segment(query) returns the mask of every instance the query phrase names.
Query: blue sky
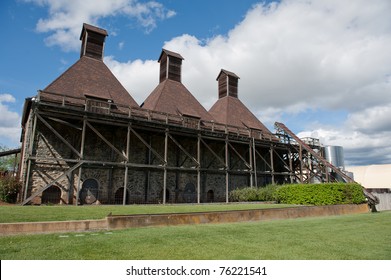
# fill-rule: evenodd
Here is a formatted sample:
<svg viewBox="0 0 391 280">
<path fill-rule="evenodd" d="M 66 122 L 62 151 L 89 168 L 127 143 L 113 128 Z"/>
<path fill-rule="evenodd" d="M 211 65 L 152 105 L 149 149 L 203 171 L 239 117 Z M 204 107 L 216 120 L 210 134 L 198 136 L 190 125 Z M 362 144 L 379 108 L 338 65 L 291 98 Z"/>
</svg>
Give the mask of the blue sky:
<svg viewBox="0 0 391 280">
<path fill-rule="evenodd" d="M 312 0 L 292 0 L 279 2 L 247 0 L 236 1 L 224 0 L 166 0 L 162 1 L 118 0 L 86 0 L 82 1 L 52 0 L 3 0 L 0 4 L 0 23 L 3 39 L 0 45 L 1 60 L 0 69 L 0 145 L 11 148 L 19 146 L 20 130 L 20 121 L 24 99 L 35 95 L 37 90 L 44 88 L 69 67 L 79 59 L 80 44 L 79 37 L 83 21 L 106 29 L 109 34 L 105 48 L 105 62 L 137 102 L 141 104 L 158 83 L 158 58 L 163 47 L 179 53 L 185 58 L 183 66 L 183 83 L 208 110 L 217 99 L 217 83 L 215 79 L 222 67 L 239 75 L 239 97 L 270 130 L 274 131 L 274 121 L 282 122 L 301 137 L 311 136 L 319 138 L 326 145 L 340 145 L 344 147 L 346 165 L 355 165 L 391 163 L 391 59 L 391 20 L 391 2 L 387 0 L 364 1 Z"/>
</svg>

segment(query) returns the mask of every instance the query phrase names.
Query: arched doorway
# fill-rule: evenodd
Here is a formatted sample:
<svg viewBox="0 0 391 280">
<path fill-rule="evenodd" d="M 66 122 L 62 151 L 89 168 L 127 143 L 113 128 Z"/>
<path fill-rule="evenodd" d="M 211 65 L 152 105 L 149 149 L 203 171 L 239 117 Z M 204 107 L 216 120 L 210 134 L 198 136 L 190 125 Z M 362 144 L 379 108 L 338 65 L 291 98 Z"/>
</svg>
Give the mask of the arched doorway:
<svg viewBox="0 0 391 280">
<path fill-rule="evenodd" d="M 187 183 L 185 187 L 184 194 L 183 193 L 184 202 L 187 203 L 195 203 L 196 201 L 196 189 L 194 184 L 192 183 Z"/>
<path fill-rule="evenodd" d="M 61 201 L 61 189 L 58 187 L 53 185 L 44 191 L 43 190 L 41 201 L 42 204 L 59 204 Z"/>
<path fill-rule="evenodd" d="M 81 191 L 79 196 L 80 204 L 92 204 L 96 202 L 98 198 L 99 189 L 98 182 L 94 179 L 88 179 L 83 182 L 83 183 Z"/>
<path fill-rule="evenodd" d="M 214 192 L 213 190 L 209 190 L 207 193 L 207 202 L 214 202 Z"/>
</svg>

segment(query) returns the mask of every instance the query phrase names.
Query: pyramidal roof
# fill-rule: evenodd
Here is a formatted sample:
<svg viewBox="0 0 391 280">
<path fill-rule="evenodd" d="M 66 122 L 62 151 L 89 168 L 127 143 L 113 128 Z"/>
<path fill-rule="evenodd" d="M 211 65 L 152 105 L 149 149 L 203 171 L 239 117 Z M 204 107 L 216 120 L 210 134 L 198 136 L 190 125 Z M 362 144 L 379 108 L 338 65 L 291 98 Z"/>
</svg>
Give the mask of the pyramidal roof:
<svg viewBox="0 0 391 280">
<path fill-rule="evenodd" d="M 238 99 L 238 79 L 240 78 L 233 73 L 222 69 L 217 79 L 219 82 L 218 89 L 219 87 L 219 98 L 209 111 L 216 122 L 239 127 L 254 129 L 262 131 L 263 134 L 272 135 L 272 134 L 262 122 Z"/>
<path fill-rule="evenodd" d="M 154 89 L 141 106 L 145 109 L 157 111 L 177 115 L 184 115 L 198 118 L 202 120 L 211 121 L 212 119 L 211 115 L 207 111 L 181 82 L 181 66 L 183 58 L 179 54 L 163 49 L 163 50 L 159 58 L 160 68 L 160 84 Z"/>
<path fill-rule="evenodd" d="M 85 97 L 100 99 L 126 105 L 133 107 L 139 106 L 110 70 L 103 62 L 103 56 L 104 42 L 107 35 L 106 31 L 101 29 L 84 23 L 81 35 L 82 45 L 80 59 L 44 89 L 45 94 L 45 98 L 57 100 L 56 96 L 51 96 L 50 93 L 55 93 L 76 98 L 72 102 L 81 103 Z"/>
<path fill-rule="evenodd" d="M 221 123 L 234 126 L 255 129 L 263 131 L 264 133 L 271 134 L 271 133 L 261 121 L 259 121 L 255 115 L 237 98 L 230 96 L 225 96 L 225 97 L 218 99 L 209 111 L 215 121 Z"/>
</svg>

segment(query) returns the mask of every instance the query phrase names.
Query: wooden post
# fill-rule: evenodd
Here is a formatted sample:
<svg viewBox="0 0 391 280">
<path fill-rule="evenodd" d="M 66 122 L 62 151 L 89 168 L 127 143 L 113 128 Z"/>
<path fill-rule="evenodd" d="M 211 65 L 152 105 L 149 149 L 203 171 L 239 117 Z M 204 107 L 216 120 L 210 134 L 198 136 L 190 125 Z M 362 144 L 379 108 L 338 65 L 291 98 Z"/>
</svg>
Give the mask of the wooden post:
<svg viewBox="0 0 391 280">
<path fill-rule="evenodd" d="M 303 146 L 299 145 L 299 153 L 300 169 L 300 183 L 303 183 L 303 167 L 302 169 L 303 165 L 302 167 L 303 163 L 302 152 L 302 147 Z"/>
<path fill-rule="evenodd" d="M 197 143 L 197 163 L 198 161 L 197 168 L 197 202 L 199 205 L 201 198 L 201 175 L 200 171 L 201 165 L 201 150 L 200 152 L 201 144 L 201 138 L 200 134 L 198 134 Z"/>
<path fill-rule="evenodd" d="M 226 174 L 226 203 L 230 202 L 229 201 L 229 153 L 228 136 L 226 137 L 225 150 L 225 156 Z"/>
<path fill-rule="evenodd" d="M 256 156 L 256 151 L 255 140 L 253 136 L 252 140 L 253 148 L 253 153 L 254 169 L 254 175 L 255 187 L 257 187 L 257 171 Z"/>
<path fill-rule="evenodd" d="M 34 141 L 36 129 L 37 122 L 37 118 L 36 114 L 35 110 L 32 111 L 34 116 L 33 119 L 33 123 L 31 136 L 29 140 L 28 152 L 28 156 L 27 161 L 28 161 L 27 166 L 27 172 L 25 178 L 25 187 L 24 196 L 23 200 L 26 200 L 28 191 L 30 177 L 31 167 L 31 161 L 30 157 L 32 156 Z"/>
<path fill-rule="evenodd" d="M 163 185 L 163 204 L 166 204 L 166 197 L 167 179 L 167 172 L 168 148 L 168 138 L 169 136 L 168 129 L 166 129 L 165 138 L 164 155 L 164 162 L 165 160 L 164 167 Z"/>
<path fill-rule="evenodd" d="M 81 140 L 80 155 L 80 159 L 78 160 L 83 160 L 84 158 L 84 147 L 85 143 L 86 125 L 86 121 L 87 123 L 86 117 L 84 117 L 83 122 L 83 126 Z M 80 187 L 82 172 L 82 166 L 79 167 L 78 180 L 76 192 L 76 206 L 79 205 L 79 196 L 81 187 Z"/>
<path fill-rule="evenodd" d="M 251 141 L 250 139 L 249 148 L 249 153 L 250 169 L 250 186 L 253 187 L 254 187 L 253 180 L 253 165 L 252 152 L 252 148 Z"/>
<path fill-rule="evenodd" d="M 272 145 L 270 148 L 270 159 L 271 165 L 272 171 L 271 169 L 272 178 L 272 182 L 273 186 L 275 184 L 274 169 L 274 157 L 273 159 L 274 149 Z"/>
<path fill-rule="evenodd" d="M 130 141 L 130 132 L 131 134 L 130 125 L 129 123 L 128 128 L 127 134 L 126 151 L 126 156 L 125 167 L 124 180 L 124 184 L 123 201 L 123 205 L 126 205 L 127 190 L 128 180 L 128 167 L 129 159 Z"/>
<path fill-rule="evenodd" d="M 290 174 L 290 183 L 292 184 L 293 182 L 294 174 L 292 162 L 292 153 L 290 149 L 288 151 L 289 162 Z"/>
</svg>

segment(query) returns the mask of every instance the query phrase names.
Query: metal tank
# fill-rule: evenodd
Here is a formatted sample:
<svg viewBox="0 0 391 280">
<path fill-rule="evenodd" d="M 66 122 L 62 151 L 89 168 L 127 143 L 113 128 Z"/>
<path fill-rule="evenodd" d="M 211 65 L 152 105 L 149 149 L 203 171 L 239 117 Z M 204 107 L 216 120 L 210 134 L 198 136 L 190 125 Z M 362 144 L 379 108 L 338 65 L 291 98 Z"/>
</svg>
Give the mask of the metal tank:
<svg viewBox="0 0 391 280">
<path fill-rule="evenodd" d="M 343 147 L 341 146 L 325 146 L 323 149 L 324 158 L 333 165 L 337 167 L 341 170 L 345 170 L 344 157 Z"/>
</svg>

